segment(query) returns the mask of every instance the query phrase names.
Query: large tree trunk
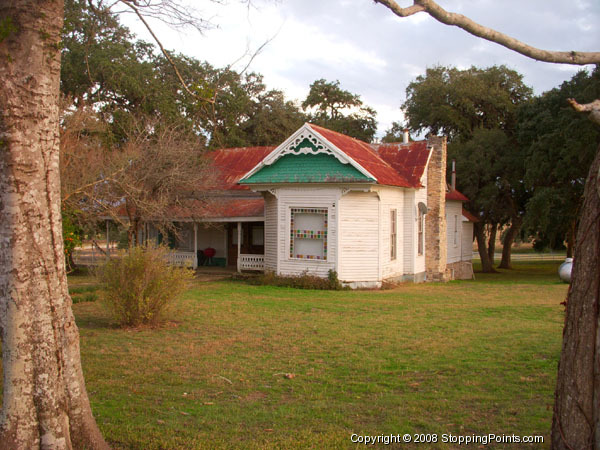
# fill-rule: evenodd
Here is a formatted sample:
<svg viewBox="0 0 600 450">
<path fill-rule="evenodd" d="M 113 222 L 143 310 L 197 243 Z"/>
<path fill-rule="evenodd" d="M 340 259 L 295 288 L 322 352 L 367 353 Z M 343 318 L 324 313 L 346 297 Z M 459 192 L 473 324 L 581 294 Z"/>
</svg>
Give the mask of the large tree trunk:
<svg viewBox="0 0 600 450">
<path fill-rule="evenodd" d="M 2 330 L 4 385 L 2 414 L 0 418 L 0 449 L 64 448 L 107 448 L 93 418 L 85 387 L 80 361 L 79 336 L 72 312 L 66 277 L 60 206 L 58 106 L 60 64 L 60 34 L 63 16 L 63 0 L 1 0 L 0 17 L 9 34 L 0 44 L 0 172 L 0 326 Z"/>
<path fill-rule="evenodd" d="M 491 272 L 495 272 L 492 263 L 489 258 L 488 251 L 485 238 L 485 234 L 484 229 L 486 225 L 481 222 L 475 222 L 474 225 L 474 232 L 478 246 L 478 250 L 480 257 L 482 265 L 482 272 L 490 273 Z"/>
<path fill-rule="evenodd" d="M 567 242 L 566 257 L 569 258 L 573 258 L 573 250 L 575 242 L 576 224 L 576 220 L 573 220 L 569 227 L 569 230 L 567 236 Z"/>
<path fill-rule="evenodd" d="M 511 262 L 512 246 L 517 235 L 521 227 L 523 221 L 522 217 L 513 217 L 511 224 L 504 237 L 503 243 L 502 254 L 502 258 L 500 263 L 499 268 L 508 269 L 512 268 Z"/>
<path fill-rule="evenodd" d="M 495 252 L 496 234 L 497 236 L 498 225 L 494 224 L 490 226 L 490 233 L 488 239 L 488 243 L 487 247 L 488 257 L 492 266 L 493 266 L 494 262 Z"/>
<path fill-rule="evenodd" d="M 598 331 L 600 290 L 600 147 L 589 173 L 585 188 L 584 201 L 576 238 L 572 279 L 568 294 L 561 356 L 558 372 L 552 429 L 552 449 L 600 449 L 600 335 Z"/>
</svg>

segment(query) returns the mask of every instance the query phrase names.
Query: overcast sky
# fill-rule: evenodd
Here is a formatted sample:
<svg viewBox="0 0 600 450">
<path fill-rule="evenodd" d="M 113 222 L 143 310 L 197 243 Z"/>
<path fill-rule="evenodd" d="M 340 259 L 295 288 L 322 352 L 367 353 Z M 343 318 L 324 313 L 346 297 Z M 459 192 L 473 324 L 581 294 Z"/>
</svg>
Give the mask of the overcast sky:
<svg viewBox="0 0 600 450">
<path fill-rule="evenodd" d="M 217 26 L 200 36 L 197 31 L 175 32 L 159 24 L 153 24 L 165 47 L 221 67 L 232 63 L 249 49 L 253 51 L 268 39 L 272 39 L 252 62 L 249 70 L 263 74 L 267 87 L 283 90 L 289 99 L 302 101 L 306 96 L 310 85 L 315 79 L 339 80 L 342 88 L 360 95 L 364 103 L 378 110 L 379 136 L 395 121 L 401 121 L 403 117 L 399 107 L 404 102 L 406 86 L 428 67 L 439 65 L 467 68 L 473 65 L 480 67 L 503 64 L 523 74 L 525 83 L 533 87 L 536 94 L 550 89 L 571 78 L 582 67 L 536 62 L 497 45 L 474 37 L 457 28 L 440 24 L 423 13 L 403 19 L 397 17 L 384 7 L 368 0 L 254 0 L 250 9 L 235 0 L 226 5 L 212 5 L 208 2 L 197 0 L 194 4 Z M 466 15 L 482 24 L 506 33 L 531 45 L 550 50 L 600 51 L 600 0 L 439 0 L 440 4 L 448 10 Z M 152 41 L 150 36 L 131 16 L 123 21 L 142 39 Z M 243 60 L 233 67 L 240 71 L 248 60 Z M 400 6 L 407 6 L 413 2 L 399 0 Z"/>
</svg>

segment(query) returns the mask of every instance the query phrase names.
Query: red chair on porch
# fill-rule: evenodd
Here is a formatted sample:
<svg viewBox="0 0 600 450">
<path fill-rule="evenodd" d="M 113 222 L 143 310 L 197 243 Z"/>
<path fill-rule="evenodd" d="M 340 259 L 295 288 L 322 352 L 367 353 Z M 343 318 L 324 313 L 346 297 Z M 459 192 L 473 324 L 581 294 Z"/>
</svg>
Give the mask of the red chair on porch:
<svg viewBox="0 0 600 450">
<path fill-rule="evenodd" d="M 211 247 L 204 249 L 204 255 L 206 263 L 208 266 L 212 265 L 213 261 L 213 259 L 212 259 L 216 254 L 216 250 L 213 248 L 209 248 Z"/>
</svg>

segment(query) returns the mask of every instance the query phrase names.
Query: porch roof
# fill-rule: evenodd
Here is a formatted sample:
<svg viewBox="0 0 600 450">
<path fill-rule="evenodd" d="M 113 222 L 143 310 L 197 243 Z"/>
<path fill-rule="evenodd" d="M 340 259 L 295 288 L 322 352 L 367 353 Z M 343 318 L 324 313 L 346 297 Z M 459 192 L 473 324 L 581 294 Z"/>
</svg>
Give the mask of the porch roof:
<svg viewBox="0 0 600 450">
<path fill-rule="evenodd" d="M 264 198 L 237 198 L 215 197 L 204 200 L 193 200 L 188 202 L 184 205 L 172 207 L 169 212 L 171 217 L 175 220 L 204 222 L 217 221 L 230 221 L 234 219 L 245 220 L 264 220 Z"/>
</svg>

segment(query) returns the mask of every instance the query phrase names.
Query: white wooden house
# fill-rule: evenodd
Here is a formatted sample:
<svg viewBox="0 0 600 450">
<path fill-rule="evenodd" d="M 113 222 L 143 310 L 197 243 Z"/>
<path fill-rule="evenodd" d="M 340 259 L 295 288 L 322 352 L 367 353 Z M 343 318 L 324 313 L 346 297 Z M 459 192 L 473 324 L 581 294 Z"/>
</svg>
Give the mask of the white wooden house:
<svg viewBox="0 0 600 450">
<path fill-rule="evenodd" d="M 172 213 L 182 231 L 176 246 L 179 259 L 195 266 L 200 262 L 197 251 L 212 248 L 216 253 L 209 263 L 235 266 L 240 270 L 254 269 L 271 271 L 281 275 L 313 274 L 324 277 L 334 270 L 342 282 L 353 287 L 379 287 L 384 280 L 435 281 L 472 277 L 472 221 L 478 220 L 464 210 L 462 203 L 469 200 L 456 190 L 449 190 L 446 181 L 446 139 L 437 137 L 424 141 L 372 145 L 312 124 L 305 124 L 279 146 L 215 150 L 211 155 L 222 180 L 221 188 L 211 194 L 208 201 L 197 201 Z M 156 233 L 148 229 L 148 238 L 157 238 Z"/>
</svg>

